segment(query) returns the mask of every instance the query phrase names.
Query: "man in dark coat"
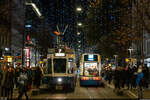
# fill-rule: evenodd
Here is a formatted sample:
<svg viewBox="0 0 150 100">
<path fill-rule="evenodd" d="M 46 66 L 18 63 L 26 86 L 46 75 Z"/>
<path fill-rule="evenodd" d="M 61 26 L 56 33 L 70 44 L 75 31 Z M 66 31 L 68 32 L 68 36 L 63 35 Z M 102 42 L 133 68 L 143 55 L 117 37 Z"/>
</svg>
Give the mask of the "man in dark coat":
<svg viewBox="0 0 150 100">
<path fill-rule="evenodd" d="M 2 94 L 1 95 L 5 97 L 7 96 L 7 89 L 5 83 L 7 78 L 7 74 L 8 72 L 6 64 L 4 64 L 2 71 L 2 77 L 3 75 L 1 82 L 2 90 L 1 88 L 2 92 L 1 91 Z"/>
<path fill-rule="evenodd" d="M 10 96 L 12 100 L 13 93 L 14 83 L 14 77 L 15 79 L 13 69 L 10 67 L 9 67 L 6 80 L 5 82 L 5 86 L 7 89 L 7 95 L 8 99 Z"/>
<path fill-rule="evenodd" d="M 17 66 L 15 70 L 15 81 L 16 87 L 17 89 L 19 85 L 18 82 L 18 78 L 21 72 L 21 70 L 20 66 Z"/>
<path fill-rule="evenodd" d="M 37 67 L 35 74 L 36 87 L 39 88 L 41 81 L 42 72 L 40 68 L 41 67 Z"/>
<path fill-rule="evenodd" d="M 2 79 L 3 75 L 2 77 L 2 72 L 0 70 L 0 94 L 2 89 L 1 83 Z M 0 69 L 2 70 L 1 67 Z M 1 93 L 0 95 L 1 97 Z"/>
<path fill-rule="evenodd" d="M 126 75 L 127 77 L 125 68 L 121 68 L 123 69 L 120 71 L 121 76 L 120 74 L 121 80 L 121 87 L 124 88 L 126 81 Z"/>
<path fill-rule="evenodd" d="M 144 78 L 144 87 L 147 88 L 148 88 L 149 75 L 149 70 L 147 66 L 148 65 L 144 65 L 142 69 L 142 71 L 144 75 L 143 80 Z"/>
<path fill-rule="evenodd" d="M 115 88 L 121 89 L 120 88 L 120 72 L 119 67 L 116 67 L 116 69 L 114 73 L 114 80 Z"/>
<path fill-rule="evenodd" d="M 19 93 L 18 100 L 21 100 L 24 93 L 26 97 L 26 100 L 28 100 L 27 89 L 27 79 L 28 81 L 27 75 L 24 68 L 23 68 L 22 72 L 19 77 L 18 79 L 19 87 L 18 86 L 19 90 Z"/>
<path fill-rule="evenodd" d="M 26 73 L 27 71 L 28 84 L 28 88 L 29 90 L 27 91 L 31 90 L 32 80 L 32 76 L 33 72 L 32 74 L 32 69 L 28 67 L 27 66 L 27 70 Z"/>
</svg>

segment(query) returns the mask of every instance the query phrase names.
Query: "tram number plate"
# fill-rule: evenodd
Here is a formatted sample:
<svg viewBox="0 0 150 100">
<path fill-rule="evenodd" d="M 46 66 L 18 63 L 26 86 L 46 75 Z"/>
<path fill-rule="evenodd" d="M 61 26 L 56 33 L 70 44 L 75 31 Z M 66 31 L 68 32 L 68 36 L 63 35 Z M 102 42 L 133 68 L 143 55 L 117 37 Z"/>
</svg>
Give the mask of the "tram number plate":
<svg viewBox="0 0 150 100">
<path fill-rule="evenodd" d="M 56 90 L 62 90 L 63 88 L 64 87 L 60 85 L 56 85 Z"/>
</svg>

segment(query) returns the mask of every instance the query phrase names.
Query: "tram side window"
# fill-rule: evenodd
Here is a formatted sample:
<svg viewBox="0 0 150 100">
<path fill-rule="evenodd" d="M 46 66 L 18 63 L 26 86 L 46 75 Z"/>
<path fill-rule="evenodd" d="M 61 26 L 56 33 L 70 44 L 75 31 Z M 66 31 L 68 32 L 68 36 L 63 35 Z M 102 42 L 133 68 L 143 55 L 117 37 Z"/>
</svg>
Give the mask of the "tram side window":
<svg viewBox="0 0 150 100">
<path fill-rule="evenodd" d="M 52 73 L 52 68 L 51 59 L 48 59 L 48 73 Z"/>
<path fill-rule="evenodd" d="M 68 73 L 71 74 L 73 73 L 73 65 L 74 67 L 73 62 L 68 62 Z"/>
</svg>

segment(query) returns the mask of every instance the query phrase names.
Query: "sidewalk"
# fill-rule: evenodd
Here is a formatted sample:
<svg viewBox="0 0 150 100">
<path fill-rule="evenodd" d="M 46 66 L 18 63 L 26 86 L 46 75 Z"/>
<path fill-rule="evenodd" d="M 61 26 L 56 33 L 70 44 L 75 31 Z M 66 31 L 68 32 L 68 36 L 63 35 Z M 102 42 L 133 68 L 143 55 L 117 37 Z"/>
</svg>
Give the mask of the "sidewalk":
<svg viewBox="0 0 150 100">
<path fill-rule="evenodd" d="M 137 88 L 135 89 L 131 89 L 123 88 L 125 89 L 121 88 L 121 90 L 124 90 L 122 91 L 130 97 L 137 99 L 138 97 L 138 89 Z M 149 83 L 149 88 L 147 89 L 142 89 L 143 97 L 145 99 L 150 99 L 150 85 Z M 106 85 L 110 88 L 115 89 L 113 82 L 110 83 L 112 84 L 108 84 L 108 82 L 104 81 L 105 85 Z"/>
</svg>

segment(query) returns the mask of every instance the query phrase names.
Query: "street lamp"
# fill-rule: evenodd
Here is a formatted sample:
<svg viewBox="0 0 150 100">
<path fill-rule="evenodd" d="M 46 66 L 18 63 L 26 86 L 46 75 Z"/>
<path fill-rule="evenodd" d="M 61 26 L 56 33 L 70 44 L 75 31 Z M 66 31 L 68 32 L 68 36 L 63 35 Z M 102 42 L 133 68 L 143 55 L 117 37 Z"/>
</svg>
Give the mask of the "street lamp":
<svg viewBox="0 0 150 100">
<path fill-rule="evenodd" d="M 79 21 L 78 26 L 82 26 L 82 23 L 80 22 Z"/>
<path fill-rule="evenodd" d="M 128 48 L 130 55 L 130 59 L 132 54 L 133 49 L 131 48 L 129 50 Z"/>
<path fill-rule="evenodd" d="M 77 32 L 77 35 L 80 35 L 80 32 Z"/>
<path fill-rule="evenodd" d="M 116 66 L 118 66 L 117 59 L 118 55 L 112 55 L 116 58 L 115 59 Z"/>
<path fill-rule="evenodd" d="M 81 10 L 82 12 L 82 8 L 81 7 L 77 7 L 76 10 L 80 12 Z"/>
<path fill-rule="evenodd" d="M 31 28 L 32 26 L 33 25 L 28 25 L 30 24 L 24 26 L 27 28 Z"/>
<path fill-rule="evenodd" d="M 32 6 L 33 9 L 37 15 L 41 18 L 42 18 L 42 15 L 39 10 L 35 4 L 36 3 L 26 3 L 26 5 Z"/>
</svg>

